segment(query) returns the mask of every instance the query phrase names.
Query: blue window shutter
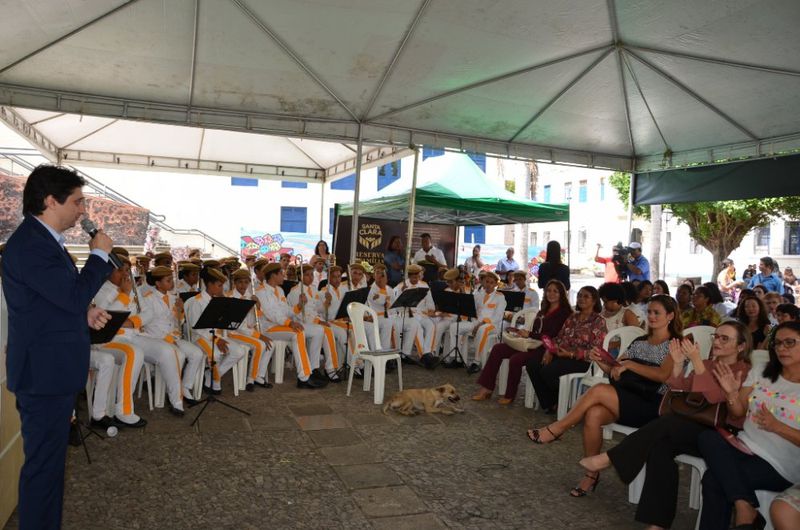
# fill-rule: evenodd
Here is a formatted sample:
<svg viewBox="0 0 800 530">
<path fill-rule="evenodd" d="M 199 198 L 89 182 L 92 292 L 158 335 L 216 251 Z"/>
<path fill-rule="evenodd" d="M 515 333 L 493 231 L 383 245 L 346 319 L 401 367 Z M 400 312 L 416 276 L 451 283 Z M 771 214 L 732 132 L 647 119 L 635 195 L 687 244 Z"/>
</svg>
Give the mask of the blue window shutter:
<svg viewBox="0 0 800 530">
<path fill-rule="evenodd" d="M 469 226 L 464 226 L 464 243 L 477 244 L 485 244 L 485 231 L 486 227 L 482 225 L 475 225 Z"/>
<path fill-rule="evenodd" d="M 482 153 L 466 153 L 472 161 L 485 173 L 486 169 L 486 155 Z"/>
<path fill-rule="evenodd" d="M 305 233 L 307 230 L 307 207 L 281 207 L 281 220 L 280 224 L 281 232 L 292 232 Z"/>
<path fill-rule="evenodd" d="M 585 183 L 581 183 L 579 187 L 579 202 L 583 203 L 587 202 L 587 186 Z"/>
<path fill-rule="evenodd" d="M 433 157 L 440 156 L 444 154 L 444 149 L 440 149 L 429 147 L 423 147 L 422 159 L 423 161 L 428 158 Z"/>
<path fill-rule="evenodd" d="M 258 187 L 258 179 L 252 178 L 235 177 L 231 177 L 231 185 L 235 186 Z"/>
<path fill-rule="evenodd" d="M 543 202 L 546 203 L 550 203 L 551 201 L 551 186 L 546 184 L 543 188 Z"/>
<path fill-rule="evenodd" d="M 283 181 L 281 183 L 281 187 L 284 188 L 291 188 L 306 189 L 307 187 L 307 183 L 303 182 Z"/>
<path fill-rule="evenodd" d="M 400 178 L 400 161 L 394 161 L 379 167 L 378 172 L 378 178 L 377 189 L 380 190 L 386 187 Z"/>
<path fill-rule="evenodd" d="M 355 174 L 353 174 L 336 181 L 331 184 L 331 189 L 342 190 L 355 190 Z"/>
</svg>

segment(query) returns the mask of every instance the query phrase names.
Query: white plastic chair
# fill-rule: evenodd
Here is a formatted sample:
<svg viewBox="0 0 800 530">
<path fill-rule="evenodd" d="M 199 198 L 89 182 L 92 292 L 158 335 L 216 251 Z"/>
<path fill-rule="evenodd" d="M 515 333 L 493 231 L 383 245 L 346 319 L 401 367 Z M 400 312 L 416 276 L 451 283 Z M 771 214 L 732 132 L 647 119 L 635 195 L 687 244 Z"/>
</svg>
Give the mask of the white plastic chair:
<svg viewBox="0 0 800 530">
<path fill-rule="evenodd" d="M 584 387 L 590 387 L 607 380 L 605 375 L 596 364 L 592 364 L 585 374 L 578 372 L 564 375 L 559 378 L 559 388 L 557 418 L 562 419 L 568 412 L 580 396 Z M 620 348 L 619 355 L 625 352 L 635 339 L 646 334 L 643 329 L 636 326 L 624 326 L 606 334 L 602 348 L 608 349 L 611 340 L 618 337 L 620 341 Z"/>
<path fill-rule="evenodd" d="M 768 350 L 759 349 L 752 351 L 750 356 L 751 366 L 755 367 L 757 365 L 763 366 L 769 362 L 769 354 Z"/>
<path fill-rule="evenodd" d="M 274 352 L 271 360 L 272 364 L 272 369 L 274 376 L 274 383 L 278 384 L 282 384 L 284 380 L 285 356 L 286 349 L 289 344 L 285 341 L 273 340 Z"/>
<path fill-rule="evenodd" d="M 400 351 L 396 349 L 382 350 L 379 333 L 379 326 L 371 326 L 375 348 L 375 350 L 368 350 L 368 344 L 364 319 L 365 314 L 372 317 L 373 322 L 378 322 L 378 316 L 372 309 L 361 303 L 353 302 L 348 305 L 347 312 L 353 327 L 354 338 L 352 352 L 352 360 L 349 373 L 347 389 L 347 396 L 351 394 L 352 383 L 354 375 L 356 360 L 360 357 L 364 362 L 364 391 L 369 391 L 373 369 L 374 371 L 374 404 L 383 404 L 385 387 L 386 365 L 389 360 L 397 360 L 397 367 L 399 390 L 403 390 L 402 377 L 402 365 L 400 357 Z"/>
<path fill-rule="evenodd" d="M 716 332 L 716 328 L 712 326 L 693 326 L 688 328 L 684 329 L 683 333 L 684 337 L 691 334 L 694 338 L 694 342 L 699 346 L 701 357 L 703 359 L 708 359 L 709 358 L 713 340 L 712 335 Z"/>
<path fill-rule="evenodd" d="M 115 364 L 110 385 L 109 384 L 106 412 L 106 416 L 114 417 L 116 412 L 116 403 L 117 387 L 120 369 L 119 365 Z M 90 368 L 87 379 L 86 387 L 87 405 L 87 419 L 92 420 L 92 407 L 94 391 L 96 383 L 96 370 Z"/>
<path fill-rule="evenodd" d="M 138 386 L 138 398 L 141 398 L 143 385 L 146 382 L 148 397 L 149 410 L 154 410 L 154 400 L 153 398 L 154 394 L 152 384 L 152 371 L 158 371 L 157 365 L 153 365 L 152 363 L 144 362 L 139 375 Z"/>
<path fill-rule="evenodd" d="M 519 311 L 514 314 L 510 322 L 509 327 L 517 327 L 517 324 L 520 318 L 524 318 L 525 322 L 524 329 L 530 332 L 532 329 L 534 318 L 538 311 L 535 309 L 531 308 Z M 498 395 L 505 394 L 509 380 L 508 382 L 509 363 L 508 359 L 504 359 L 501 364 L 498 374 L 498 380 L 497 391 Z M 527 384 L 526 387 L 526 404 L 528 400 L 527 393 Z"/>
</svg>

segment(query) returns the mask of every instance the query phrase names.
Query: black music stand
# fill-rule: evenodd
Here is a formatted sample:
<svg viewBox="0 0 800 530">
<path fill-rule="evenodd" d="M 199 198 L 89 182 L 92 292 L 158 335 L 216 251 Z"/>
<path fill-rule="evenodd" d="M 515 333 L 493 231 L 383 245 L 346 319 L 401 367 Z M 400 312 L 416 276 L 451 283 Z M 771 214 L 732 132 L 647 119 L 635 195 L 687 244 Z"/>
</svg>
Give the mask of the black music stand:
<svg viewBox="0 0 800 530">
<path fill-rule="evenodd" d="M 524 308 L 525 300 L 525 292 L 519 291 L 501 290 L 498 292 L 502 293 L 506 301 L 506 310 L 512 312 L 512 314 L 522 310 Z M 500 337 L 502 338 L 505 319 L 503 318 L 501 321 Z"/>
<path fill-rule="evenodd" d="M 405 330 L 404 325 L 407 312 L 412 308 L 417 306 L 425 297 L 429 291 L 429 288 L 415 287 L 410 288 L 406 288 L 395 301 L 389 309 L 395 309 L 402 308 L 403 312 L 401 335 L 401 352 L 403 348 L 405 337 Z M 423 352 L 419 352 L 421 356 Z"/>
<path fill-rule="evenodd" d="M 439 265 L 426 261 L 422 261 L 417 264 L 423 267 L 422 280 L 429 284 L 438 281 L 438 277 Z"/>
<path fill-rule="evenodd" d="M 429 286 L 432 292 L 432 294 L 438 291 L 444 291 L 447 287 L 447 281 L 436 280 L 429 283 Z"/>
<path fill-rule="evenodd" d="M 285 280 L 282 284 L 281 286 L 283 290 L 284 294 L 284 296 L 288 296 L 290 292 L 299 282 L 297 281 L 289 280 Z"/>
<path fill-rule="evenodd" d="M 460 362 L 466 367 L 468 366 L 460 350 L 459 343 L 460 339 L 459 332 L 461 317 L 477 318 L 477 314 L 474 295 L 466 293 L 459 293 L 447 291 L 442 291 L 434 294 L 434 300 L 437 310 L 451 314 L 456 315 L 456 339 L 455 344 L 450 351 L 439 358 L 438 363 L 442 363 L 454 353 L 454 362 Z"/>
<path fill-rule="evenodd" d="M 344 296 L 334 319 L 337 320 L 348 319 L 347 335 L 350 331 L 349 316 L 347 311 L 347 307 L 350 303 L 355 302 L 363 304 L 366 304 L 370 288 L 367 287 L 351 291 L 347 291 Z M 348 354 L 349 352 L 349 340 L 345 340 L 345 351 L 344 362 L 338 372 L 347 373 L 349 372 Z"/>
<path fill-rule="evenodd" d="M 198 330 L 211 329 L 211 355 L 208 361 L 209 368 L 212 372 L 212 391 L 208 393 L 207 397 L 197 402 L 196 405 L 204 403 L 197 415 L 190 425 L 193 426 L 197 423 L 209 404 L 216 402 L 241 413 L 249 416 L 250 413 L 215 397 L 213 390 L 213 369 L 216 364 L 214 352 L 217 329 L 228 330 L 237 330 L 255 304 L 254 300 L 220 297 L 214 297 L 209 303 L 192 328 Z M 239 383 L 235 380 L 234 385 Z"/>
<path fill-rule="evenodd" d="M 103 344 L 112 341 L 115 336 L 130 314 L 130 312 L 124 311 L 106 311 L 111 315 L 111 319 L 100 330 L 90 329 L 90 344 Z M 86 456 L 88 464 L 91 464 L 91 458 L 85 441 L 89 436 L 93 435 L 101 439 L 107 438 L 94 430 L 91 426 L 90 420 L 87 420 L 86 426 L 81 424 L 79 415 L 78 398 L 76 394 L 76 400 L 74 409 L 75 421 L 78 431 L 78 435 Z M 87 394 L 87 408 L 91 408 L 92 396 Z"/>
<path fill-rule="evenodd" d="M 183 302 L 186 303 L 187 301 L 195 296 L 201 292 L 197 291 L 189 291 L 187 292 L 183 292 L 178 295 Z"/>
</svg>

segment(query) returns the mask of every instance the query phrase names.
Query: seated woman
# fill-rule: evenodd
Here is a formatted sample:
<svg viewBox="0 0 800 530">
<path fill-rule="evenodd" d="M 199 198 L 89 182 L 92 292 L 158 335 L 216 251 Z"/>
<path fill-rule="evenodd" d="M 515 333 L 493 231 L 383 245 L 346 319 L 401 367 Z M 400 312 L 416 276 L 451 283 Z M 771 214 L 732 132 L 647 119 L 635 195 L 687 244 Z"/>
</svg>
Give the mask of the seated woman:
<svg viewBox="0 0 800 530">
<path fill-rule="evenodd" d="M 577 293 L 577 313 L 572 314 L 567 320 L 559 333 L 553 340 L 558 349 L 554 352 L 546 352 L 543 357 L 528 360 L 526 367 L 541 407 L 547 413 L 554 413 L 558 402 L 559 380 L 561 376 L 571 373 L 585 373 L 589 368 L 588 352 L 594 348 L 602 347 L 607 328 L 604 318 L 599 314 L 601 309 L 598 290 L 591 286 L 585 286 Z"/>
<path fill-rule="evenodd" d="M 693 286 L 687 283 L 683 283 L 677 287 L 675 298 L 677 302 L 679 312 L 682 313 L 687 310 L 691 308 L 692 294 L 694 290 Z"/>
<path fill-rule="evenodd" d="M 584 456 L 593 456 L 599 453 L 602 445 L 602 426 L 615 422 L 634 427 L 639 427 L 658 417 L 659 404 L 666 389 L 665 381 L 672 375 L 673 362 L 668 352 L 671 339 L 681 339 L 682 329 L 675 302 L 672 298 L 662 295 L 652 297 L 648 307 L 648 335 L 632 342 L 625 354 L 619 357 L 620 365 L 612 367 L 604 362 L 597 351 L 590 352 L 590 359 L 596 362 L 603 370 L 611 375 L 611 383 L 595 385 L 579 399 L 575 406 L 564 418 L 549 425 L 543 429 L 529 430 L 527 435 L 534 443 L 541 444 L 552 442 L 583 419 L 583 436 Z M 583 497 L 599 483 L 599 472 L 586 474 L 569 494 L 575 497 Z"/>
<path fill-rule="evenodd" d="M 638 304 L 639 296 L 639 292 L 638 287 L 631 282 L 626 281 L 620 284 L 625 294 L 625 306 L 636 316 L 639 321 L 639 325 L 643 327 L 646 320 L 646 309 L 644 309 Z"/>
<path fill-rule="evenodd" d="M 601 285 L 598 291 L 600 298 L 603 303 L 603 309 L 601 316 L 605 319 L 606 323 L 607 333 L 619 328 L 625 326 L 640 326 L 640 322 L 636 314 L 627 307 L 624 291 L 620 284 L 607 282 Z"/>
<path fill-rule="evenodd" d="M 661 294 L 670 296 L 670 292 L 668 284 L 664 280 L 660 280 L 660 279 L 653 282 L 652 290 L 652 294 L 655 295 Z"/>
<path fill-rule="evenodd" d="M 770 518 L 773 525 L 776 530 L 794 530 L 800 527 L 800 486 L 795 485 L 775 498 L 770 507 Z"/>
<path fill-rule="evenodd" d="M 742 300 L 737 310 L 736 319 L 744 324 L 752 334 L 754 349 L 762 349 L 770 329 L 770 323 L 766 308 L 762 300 L 753 295 Z"/>
<path fill-rule="evenodd" d="M 471 398 L 476 401 L 489 399 L 494 391 L 496 380 L 503 359 L 509 359 L 509 373 L 505 396 L 500 400 L 500 404 L 510 404 L 515 398 L 522 369 L 528 360 L 536 358 L 541 359 L 545 352 L 544 346 L 523 352 L 516 350 L 503 343 L 494 346 L 477 381 L 480 386 L 479 392 Z M 543 335 L 554 337 L 559 333 L 567 319 L 573 312 L 568 300 L 565 286 L 559 280 L 552 280 L 547 283 L 544 292 L 544 299 L 529 332 L 523 329 L 519 330 L 519 336 L 538 339 Z"/>
<path fill-rule="evenodd" d="M 616 446 L 604 453 L 582 459 L 580 464 L 591 473 L 596 473 L 612 465 L 624 483 L 629 484 L 636 478 L 643 466 L 648 465 L 640 500 L 636 511 L 635 520 L 655 528 L 670 528 L 675 516 L 678 486 L 678 466 L 674 459 L 679 453 L 700 456 L 697 440 L 700 434 L 712 428 L 685 417 L 674 415 L 665 415 L 649 423 L 625 438 Z M 742 323 L 732 321 L 720 324 L 713 338 L 712 359 L 702 360 L 698 346 L 687 339 L 671 341 L 669 351 L 673 364 L 672 374 L 667 383 L 671 389 L 702 393 L 707 402 L 713 404 L 726 402 L 726 393 L 713 374 L 719 365 L 724 364 L 743 381 L 750 369 L 749 356 L 752 349 L 752 337 Z M 685 376 L 683 368 L 686 361 L 690 361 L 694 370 Z M 741 428 L 742 420 L 732 419 L 731 426 Z"/>
<path fill-rule="evenodd" d="M 719 315 L 710 302 L 710 293 L 708 288 L 703 285 L 696 287 L 692 295 L 692 308 L 686 310 L 681 313 L 681 319 L 684 329 L 695 326 L 718 326 L 721 320 Z"/>
<path fill-rule="evenodd" d="M 734 417 L 745 417 L 743 430 L 728 440 L 715 431 L 702 432 L 698 439 L 698 446 L 708 468 L 703 477 L 703 504 L 700 527 L 704 529 L 729 529 L 733 510 L 736 528 L 763 528 L 766 522 L 757 512 L 758 502 L 755 490 L 782 491 L 800 481 L 800 431 L 797 427 L 800 414 L 800 322 L 786 322 L 777 326 L 775 339 L 769 350 L 769 360 L 763 371 L 753 369 L 741 385 L 742 377 L 723 364 L 718 366 L 715 375 L 728 397 L 728 414 Z"/>
</svg>

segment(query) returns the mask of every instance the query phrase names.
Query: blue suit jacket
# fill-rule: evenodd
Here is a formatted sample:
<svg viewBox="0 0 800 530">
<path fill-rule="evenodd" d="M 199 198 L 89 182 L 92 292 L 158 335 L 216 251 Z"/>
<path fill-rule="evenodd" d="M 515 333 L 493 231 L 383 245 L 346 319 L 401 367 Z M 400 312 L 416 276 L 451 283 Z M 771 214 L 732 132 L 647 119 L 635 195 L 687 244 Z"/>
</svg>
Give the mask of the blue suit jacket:
<svg viewBox="0 0 800 530">
<path fill-rule="evenodd" d="M 90 346 L 87 312 L 90 302 L 112 269 L 111 265 L 95 255 L 90 256 L 81 272 L 77 270 L 66 251 L 37 219 L 27 216 L 8 240 L 3 256 L 3 283 L 9 318 L 7 361 L 8 388 L 15 393 L 53 395 L 78 393 L 85 385 L 88 373 Z"/>
</svg>

